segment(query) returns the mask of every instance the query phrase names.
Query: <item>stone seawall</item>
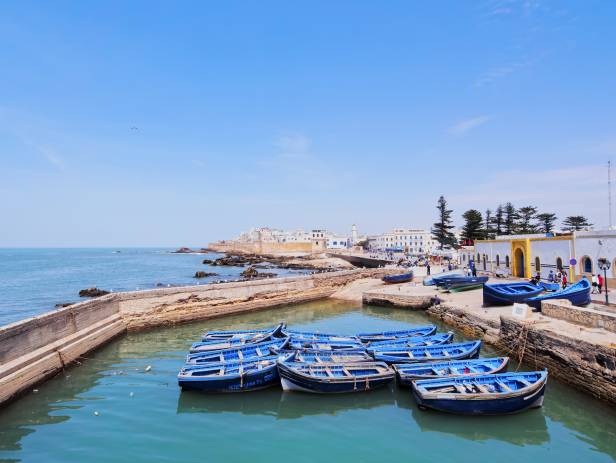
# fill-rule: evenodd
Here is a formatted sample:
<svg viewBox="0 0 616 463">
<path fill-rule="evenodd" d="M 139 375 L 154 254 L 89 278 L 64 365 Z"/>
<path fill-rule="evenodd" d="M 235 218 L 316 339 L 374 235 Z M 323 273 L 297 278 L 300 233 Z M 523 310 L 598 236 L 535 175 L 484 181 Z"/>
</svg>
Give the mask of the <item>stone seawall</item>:
<svg viewBox="0 0 616 463">
<path fill-rule="evenodd" d="M 393 271 L 381 269 L 358 269 L 305 276 L 159 289 L 111 294 L 8 325 L 0 328 L 0 404 L 10 400 L 57 372 L 86 353 L 98 347 L 128 330 L 140 330 L 153 327 L 199 320 L 329 297 L 337 290 L 354 281 L 365 278 L 378 278 Z"/>
</svg>

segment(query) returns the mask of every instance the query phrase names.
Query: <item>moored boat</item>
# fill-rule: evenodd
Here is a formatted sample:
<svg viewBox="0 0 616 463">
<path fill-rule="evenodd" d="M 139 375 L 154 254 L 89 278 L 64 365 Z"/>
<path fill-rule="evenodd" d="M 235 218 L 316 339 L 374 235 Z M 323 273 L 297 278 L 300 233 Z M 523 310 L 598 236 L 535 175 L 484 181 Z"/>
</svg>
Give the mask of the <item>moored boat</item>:
<svg viewBox="0 0 616 463">
<path fill-rule="evenodd" d="M 413 270 L 409 272 L 395 275 L 387 275 L 383 277 L 382 276 L 382 281 L 388 284 L 392 284 L 409 282 L 413 280 L 413 275 L 414 277 Z"/>
<path fill-rule="evenodd" d="M 430 336 L 423 336 L 399 338 L 392 340 L 370 342 L 366 349 L 370 351 L 387 347 L 414 347 L 427 346 L 450 343 L 453 339 L 454 333 L 450 331 L 446 333 L 441 333 Z"/>
<path fill-rule="evenodd" d="M 278 361 L 278 367 L 282 388 L 286 391 L 297 391 L 317 393 L 337 393 L 364 392 L 384 386 L 394 379 L 395 373 L 388 365 L 382 362 L 336 363 L 328 363 L 324 364 Z"/>
<path fill-rule="evenodd" d="M 344 341 L 334 341 L 326 339 L 318 340 L 309 340 L 302 338 L 298 338 L 292 335 L 289 339 L 288 347 L 295 350 L 300 349 L 327 350 L 355 350 L 364 348 L 363 344 L 358 340 Z"/>
<path fill-rule="evenodd" d="M 364 350 L 340 350 L 336 351 L 328 350 L 318 350 L 307 349 L 303 350 L 296 350 L 292 351 L 288 350 L 279 351 L 280 356 L 287 356 L 285 362 L 323 363 L 354 363 L 375 360 Z"/>
<path fill-rule="evenodd" d="M 538 295 L 545 290 L 542 288 L 526 282 L 516 282 L 514 283 L 492 284 L 484 284 L 483 289 L 483 302 L 484 306 L 501 305 L 511 305 L 515 303 L 520 303 L 524 302 L 530 298 Z"/>
<path fill-rule="evenodd" d="M 206 331 L 202 336 L 202 342 L 211 341 L 217 341 L 241 339 L 248 339 L 263 336 L 267 336 L 267 333 L 273 332 L 280 328 L 285 328 L 285 323 L 281 323 L 278 325 L 271 328 L 262 329 L 240 330 Z"/>
<path fill-rule="evenodd" d="M 243 361 L 257 357 L 265 357 L 271 355 L 277 351 L 283 349 L 289 343 L 289 338 L 283 338 L 270 341 L 244 345 L 240 347 L 204 352 L 189 354 L 186 358 L 186 363 L 191 364 L 200 364 L 216 362 Z"/>
<path fill-rule="evenodd" d="M 185 365 L 178 374 L 178 384 L 184 390 L 196 390 L 213 393 L 254 391 L 280 384 L 277 366 L 278 355 L 270 355 L 252 360 L 242 361 L 211 363 L 200 365 Z"/>
<path fill-rule="evenodd" d="M 532 307 L 536 309 L 541 309 L 541 301 L 553 299 L 565 299 L 569 301 L 574 305 L 579 306 L 587 305 L 591 302 L 591 298 L 590 294 L 591 290 L 591 285 L 588 279 L 582 278 L 580 281 L 562 290 L 539 295 L 528 299 L 525 302 Z"/>
<path fill-rule="evenodd" d="M 407 363 L 399 364 L 393 364 L 392 366 L 396 372 L 399 384 L 409 387 L 414 380 L 431 379 L 464 376 L 474 376 L 499 373 L 507 370 L 509 357 L 499 357 L 497 358 L 484 358 L 438 362 Z"/>
<path fill-rule="evenodd" d="M 239 337 L 227 339 L 201 341 L 191 344 L 190 353 L 213 351 L 237 347 L 244 345 L 272 340 L 276 338 L 285 338 L 282 329 L 284 325 L 280 324 L 279 326 L 269 331 L 261 333 L 257 333 L 253 336 Z"/>
<path fill-rule="evenodd" d="M 473 415 L 493 415 L 517 413 L 527 409 L 541 407 L 543 403 L 544 394 L 548 375 L 547 371 L 504 373 L 465 377 L 460 377 L 414 381 L 412 385 L 413 394 L 419 407 L 423 409 L 431 409 L 451 413 Z"/>
<path fill-rule="evenodd" d="M 471 342 L 446 344 L 424 347 L 413 347 L 409 348 L 403 347 L 389 347 L 385 346 L 381 349 L 376 349 L 370 352 L 376 360 L 391 363 L 410 363 L 430 361 L 453 360 L 477 358 L 481 348 L 482 341 L 473 341 Z"/>
<path fill-rule="evenodd" d="M 359 342 L 357 336 L 344 335 L 342 334 L 324 333 L 316 331 L 308 331 L 288 330 L 283 330 L 284 334 L 290 336 L 295 339 L 302 339 L 312 341 L 318 341 L 325 340 L 323 341 L 344 342 Z"/>
<path fill-rule="evenodd" d="M 376 332 L 360 333 L 357 335 L 362 342 L 367 343 L 377 341 L 392 340 L 398 338 L 416 336 L 428 336 L 434 334 L 436 331 L 436 325 L 426 325 L 407 329 L 405 330 Z"/>
</svg>

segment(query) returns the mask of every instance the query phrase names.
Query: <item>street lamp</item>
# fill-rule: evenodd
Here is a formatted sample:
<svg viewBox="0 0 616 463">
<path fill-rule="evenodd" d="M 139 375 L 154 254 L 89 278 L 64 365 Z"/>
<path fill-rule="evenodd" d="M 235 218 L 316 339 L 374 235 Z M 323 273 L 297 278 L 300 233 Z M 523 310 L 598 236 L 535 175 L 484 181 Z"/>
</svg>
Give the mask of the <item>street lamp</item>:
<svg viewBox="0 0 616 463">
<path fill-rule="evenodd" d="M 598 261 L 598 265 L 600 269 L 604 271 L 605 296 L 605 299 L 606 305 L 609 305 L 608 290 L 607 274 L 607 270 L 609 270 L 611 265 L 609 261 L 605 258 L 599 258 Z"/>
</svg>

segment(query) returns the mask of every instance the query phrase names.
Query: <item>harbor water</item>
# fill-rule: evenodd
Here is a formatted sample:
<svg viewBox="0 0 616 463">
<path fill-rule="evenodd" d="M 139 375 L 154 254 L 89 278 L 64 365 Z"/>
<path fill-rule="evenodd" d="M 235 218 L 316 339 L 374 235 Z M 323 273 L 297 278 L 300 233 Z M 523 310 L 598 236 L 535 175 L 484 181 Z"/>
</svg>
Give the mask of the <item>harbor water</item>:
<svg viewBox="0 0 616 463">
<path fill-rule="evenodd" d="M 71 367 L 17 401 L 0 410 L 0 461 L 47 462 L 242 462 L 364 462 L 387 461 L 422 462 L 472 462 L 492 460 L 511 462 L 612 462 L 616 460 L 616 410 L 607 404 L 593 399 L 550 378 L 543 408 L 516 415 L 495 417 L 459 417 L 417 409 L 409 391 L 395 385 L 366 393 L 327 396 L 287 392 L 274 388 L 258 392 L 221 395 L 181 392 L 175 379 L 190 344 L 205 330 L 271 326 L 284 319 L 291 328 L 347 333 L 402 328 L 430 321 L 423 313 L 325 300 L 122 336 L 88 356 L 80 365 Z M 482 356 L 501 354 L 485 345 Z M 533 369 L 532 363 L 521 368 Z"/>
</svg>

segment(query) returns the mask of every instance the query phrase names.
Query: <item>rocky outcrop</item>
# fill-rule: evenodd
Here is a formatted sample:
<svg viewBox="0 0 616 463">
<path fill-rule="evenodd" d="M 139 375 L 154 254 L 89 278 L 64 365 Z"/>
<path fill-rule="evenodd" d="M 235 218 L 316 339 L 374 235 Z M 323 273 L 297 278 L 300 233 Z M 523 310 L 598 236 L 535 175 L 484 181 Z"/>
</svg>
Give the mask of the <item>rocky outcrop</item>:
<svg viewBox="0 0 616 463">
<path fill-rule="evenodd" d="M 195 252 L 191 249 L 187 247 L 182 247 L 174 251 L 171 252 L 173 253 L 191 253 Z"/>
<path fill-rule="evenodd" d="M 259 272 L 254 266 L 250 266 L 240 274 L 243 278 L 247 279 L 266 278 L 271 278 L 277 276 L 277 274 L 276 273 L 266 272 Z"/>
<path fill-rule="evenodd" d="M 203 259 L 202 263 L 205 265 L 212 265 L 214 262 L 214 260 L 208 259 Z"/>
<path fill-rule="evenodd" d="M 94 287 L 90 287 L 92 288 L 83 289 L 79 291 L 79 296 L 82 297 L 89 297 L 93 298 L 103 296 L 109 294 L 109 291 L 104 290 Z"/>
<path fill-rule="evenodd" d="M 199 279 L 213 276 L 218 276 L 218 274 L 213 272 L 197 271 L 193 277 Z"/>
</svg>

